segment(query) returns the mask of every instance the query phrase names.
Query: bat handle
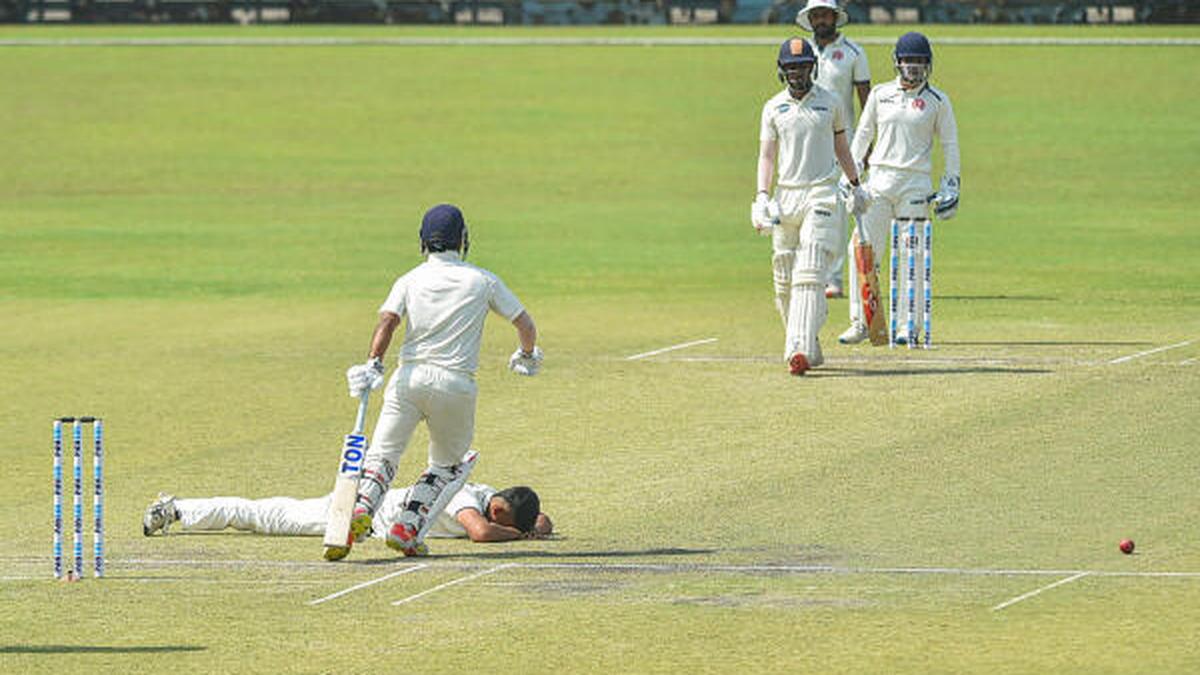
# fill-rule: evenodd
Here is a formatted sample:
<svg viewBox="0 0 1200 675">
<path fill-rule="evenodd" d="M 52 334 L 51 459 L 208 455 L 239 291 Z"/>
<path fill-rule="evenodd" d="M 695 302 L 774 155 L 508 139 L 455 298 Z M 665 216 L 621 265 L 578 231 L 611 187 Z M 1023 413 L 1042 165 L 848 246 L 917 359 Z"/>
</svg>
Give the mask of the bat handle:
<svg viewBox="0 0 1200 675">
<path fill-rule="evenodd" d="M 370 393 L 369 388 L 361 393 L 354 430 L 354 434 L 360 434 L 363 430 L 365 426 L 365 420 L 367 412 Z"/>
</svg>

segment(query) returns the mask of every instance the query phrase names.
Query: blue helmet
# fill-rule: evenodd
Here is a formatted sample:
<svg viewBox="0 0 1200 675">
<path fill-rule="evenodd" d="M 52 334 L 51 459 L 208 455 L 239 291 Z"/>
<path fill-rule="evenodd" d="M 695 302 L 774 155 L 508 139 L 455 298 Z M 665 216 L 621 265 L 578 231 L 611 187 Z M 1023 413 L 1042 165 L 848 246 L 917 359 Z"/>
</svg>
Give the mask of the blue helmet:
<svg viewBox="0 0 1200 675">
<path fill-rule="evenodd" d="M 439 204 L 428 210 L 423 217 L 420 232 L 421 248 L 424 253 L 461 250 L 464 257 L 469 247 L 468 230 L 462 212 L 458 207 L 448 204 Z"/>
<path fill-rule="evenodd" d="M 932 64 L 933 54 L 932 49 L 928 40 L 923 34 L 916 32 L 910 32 L 901 36 L 897 41 L 894 51 L 894 59 L 898 61 L 902 57 L 926 57 Z"/>
<path fill-rule="evenodd" d="M 785 83 L 794 94 L 804 94 L 810 89 L 817 73 L 817 57 L 813 46 L 806 40 L 794 36 L 783 42 L 780 48 L 777 63 L 777 74 L 781 82 Z M 797 68 L 808 63 L 812 67 L 805 72 Z"/>
<path fill-rule="evenodd" d="M 902 84 L 909 88 L 919 87 L 927 81 L 932 71 L 933 63 L 933 53 L 929 41 L 923 34 L 916 32 L 910 32 L 903 35 L 898 39 L 893 53 L 895 70 L 902 80 Z M 913 63 L 912 59 L 924 59 Z M 902 63 L 906 59 L 910 61 Z"/>
</svg>

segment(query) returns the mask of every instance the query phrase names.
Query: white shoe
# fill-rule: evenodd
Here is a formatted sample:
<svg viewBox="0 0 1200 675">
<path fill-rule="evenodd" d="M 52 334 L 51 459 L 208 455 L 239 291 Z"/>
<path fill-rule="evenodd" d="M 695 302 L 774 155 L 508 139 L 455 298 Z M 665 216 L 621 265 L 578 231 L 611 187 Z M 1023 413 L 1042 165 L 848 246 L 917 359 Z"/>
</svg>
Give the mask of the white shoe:
<svg viewBox="0 0 1200 675">
<path fill-rule="evenodd" d="M 838 337 L 838 342 L 842 344 L 858 344 L 868 339 L 869 335 L 868 329 L 863 325 L 857 322 L 853 322 L 849 328 Z"/>
<path fill-rule="evenodd" d="M 143 524 L 143 532 L 145 536 L 150 536 L 160 530 L 166 535 L 170 525 L 179 519 L 179 515 L 175 505 L 175 496 L 160 492 L 156 500 L 149 505 L 144 513 Z"/>
<path fill-rule="evenodd" d="M 833 282 L 825 286 L 824 294 L 827 299 L 836 299 L 843 298 L 844 294 L 842 286 L 840 283 Z"/>
</svg>

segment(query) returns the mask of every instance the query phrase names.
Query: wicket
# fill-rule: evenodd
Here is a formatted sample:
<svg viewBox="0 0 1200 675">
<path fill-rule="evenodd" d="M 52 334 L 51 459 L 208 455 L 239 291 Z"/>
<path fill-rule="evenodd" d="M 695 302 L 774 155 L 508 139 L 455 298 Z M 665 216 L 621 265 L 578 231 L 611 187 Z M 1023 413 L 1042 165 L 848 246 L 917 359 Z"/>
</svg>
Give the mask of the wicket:
<svg viewBox="0 0 1200 675">
<path fill-rule="evenodd" d="M 92 424 L 93 447 L 93 573 L 96 578 L 104 577 L 104 522 L 103 515 L 104 493 L 103 465 L 104 457 L 103 422 L 101 418 L 89 416 L 56 418 L 53 422 L 53 467 L 54 501 L 53 507 L 54 525 L 53 554 L 55 579 L 62 579 L 64 575 L 63 560 L 63 424 L 72 423 L 73 479 L 73 565 L 67 573 L 67 579 L 76 580 L 82 579 L 84 566 L 83 557 L 83 426 Z"/>
<path fill-rule="evenodd" d="M 891 226 L 889 348 L 905 342 L 910 349 L 921 347 L 927 349 L 932 347 L 932 264 L 933 260 L 932 239 L 932 220 L 926 217 L 892 219 Z M 902 296 L 907 307 L 904 339 L 899 341 L 899 321 L 898 314 Z M 922 269 L 921 276 L 923 283 L 922 302 L 918 310 L 917 278 L 919 264 Z M 916 340 L 918 325 L 922 328 L 923 338 Z M 918 311 L 922 322 L 918 324 Z"/>
</svg>

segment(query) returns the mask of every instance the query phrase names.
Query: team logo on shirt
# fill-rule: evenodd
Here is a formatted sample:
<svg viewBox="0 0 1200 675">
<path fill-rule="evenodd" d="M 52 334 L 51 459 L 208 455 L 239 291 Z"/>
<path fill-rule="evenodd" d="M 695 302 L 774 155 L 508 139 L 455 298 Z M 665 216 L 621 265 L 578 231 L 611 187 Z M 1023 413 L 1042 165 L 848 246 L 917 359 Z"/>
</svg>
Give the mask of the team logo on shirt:
<svg viewBox="0 0 1200 675">
<path fill-rule="evenodd" d="M 844 54 L 842 50 L 838 49 L 833 52 L 831 56 L 833 60 L 838 61 L 842 60 L 844 58 Z"/>
<path fill-rule="evenodd" d="M 919 98 L 915 98 L 912 104 L 913 108 L 919 111 L 923 111 L 926 107 L 926 103 L 923 99 Z"/>
<path fill-rule="evenodd" d="M 781 114 L 787 112 L 790 108 L 790 104 L 786 103 L 777 106 L 777 112 Z"/>
</svg>

